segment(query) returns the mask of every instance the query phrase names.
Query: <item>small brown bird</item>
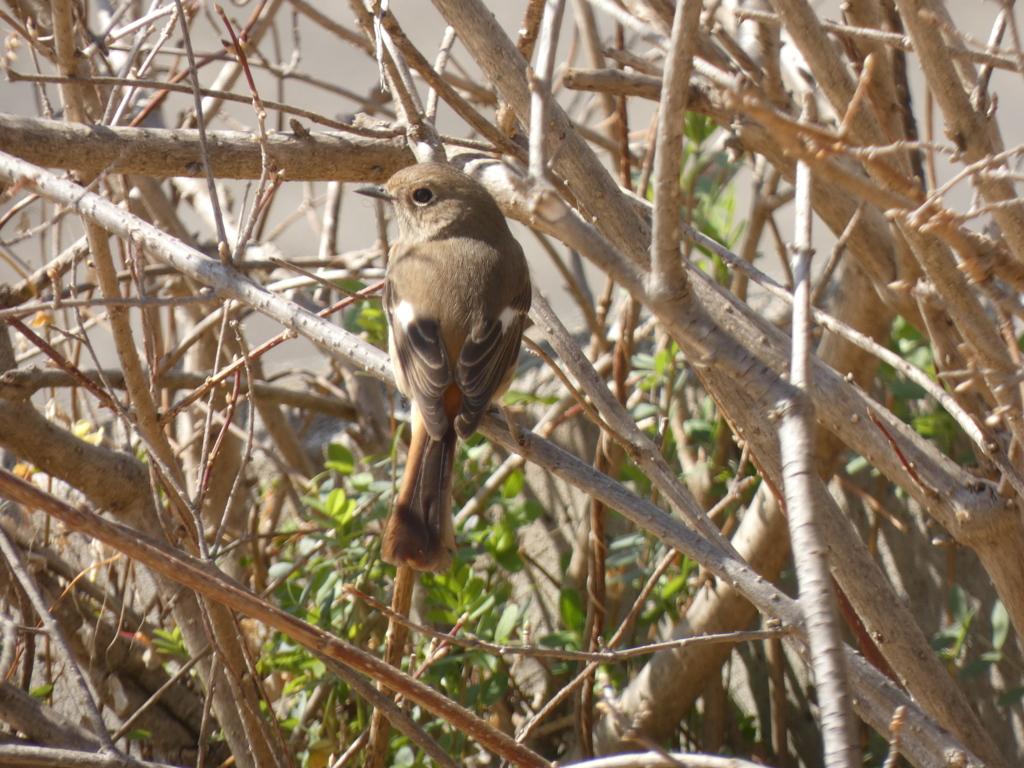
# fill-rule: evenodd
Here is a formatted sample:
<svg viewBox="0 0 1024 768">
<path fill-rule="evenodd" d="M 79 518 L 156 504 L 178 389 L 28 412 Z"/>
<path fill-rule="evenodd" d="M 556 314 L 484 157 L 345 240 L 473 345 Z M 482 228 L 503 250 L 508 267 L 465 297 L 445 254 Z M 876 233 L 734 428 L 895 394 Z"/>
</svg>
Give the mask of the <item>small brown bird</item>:
<svg viewBox="0 0 1024 768">
<path fill-rule="evenodd" d="M 452 481 L 457 438 L 468 439 L 476 430 L 487 408 L 507 390 L 515 371 L 526 316 L 531 304 L 531 285 L 526 258 L 495 201 L 481 184 L 450 165 L 426 162 L 395 173 L 384 187 L 364 187 L 358 191 L 391 202 L 399 225 L 399 237 L 391 247 L 382 299 L 391 331 L 389 347 L 399 389 L 412 403 L 412 435 L 404 478 L 383 536 L 382 557 L 390 563 L 438 573 L 450 567 L 455 544 L 451 507 Z"/>
</svg>

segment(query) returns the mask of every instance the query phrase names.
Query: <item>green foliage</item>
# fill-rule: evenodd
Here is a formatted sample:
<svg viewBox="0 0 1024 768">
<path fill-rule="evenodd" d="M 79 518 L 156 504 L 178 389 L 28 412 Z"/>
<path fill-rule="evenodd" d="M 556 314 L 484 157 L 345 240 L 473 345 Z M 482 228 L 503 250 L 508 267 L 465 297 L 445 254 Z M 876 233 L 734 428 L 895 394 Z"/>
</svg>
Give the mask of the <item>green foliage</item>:
<svg viewBox="0 0 1024 768">
<path fill-rule="evenodd" d="M 374 472 L 386 474 L 390 467 L 388 458 L 358 466 L 350 450 L 340 444 L 329 445 L 325 471 L 314 479 L 310 491 L 304 498 L 304 519 L 286 521 L 282 526 L 278 555 L 268 569 L 267 581 L 274 586 L 271 599 L 283 609 L 361 647 L 380 644 L 386 624 L 362 602 L 347 599 L 343 588 L 349 584 L 379 599 L 383 597 L 384 574 L 391 569 L 380 562 L 378 541 L 368 531 L 385 516 L 392 483 L 374 480 Z M 339 727 L 336 710 L 343 710 L 344 729 L 357 734 L 369 726 L 372 710 L 358 697 L 352 696 L 344 683 L 330 678 L 323 663 L 285 635 L 274 633 L 267 641 L 257 663 L 261 674 L 282 679 L 281 700 L 276 707 L 279 723 L 289 739 L 304 747 L 298 750 L 299 765 L 319 764 L 321 754 L 337 748 Z M 303 718 L 312 693 L 325 681 L 331 681 L 322 720 Z"/>
<path fill-rule="evenodd" d="M 387 349 L 387 321 L 380 300 L 362 300 L 354 303 L 344 314 L 344 327 L 351 332 L 362 335 L 375 345 Z M 368 287 L 365 283 L 356 280 L 338 281 L 340 287 L 351 292 L 358 292 Z"/>
<path fill-rule="evenodd" d="M 718 127 L 709 118 L 687 112 L 684 129 L 685 140 L 681 184 L 689 199 L 688 219 L 697 230 L 729 248 L 739 241 L 743 225 L 735 225 L 736 199 L 732 183 L 742 164 L 740 157 L 730 157 L 727 150 L 708 147 Z M 727 284 L 730 276 L 724 262 L 700 246 L 699 252 L 709 259 L 703 265 L 721 284 Z"/>
<path fill-rule="evenodd" d="M 960 673 L 962 680 L 988 674 L 993 665 L 1004 664 L 1014 669 L 1017 679 L 1024 677 L 1024 672 L 1017 658 L 1003 651 L 1011 629 L 1009 615 L 1002 601 L 997 599 L 994 603 L 990 615 L 990 622 L 992 631 L 988 650 L 984 651 L 975 659 L 964 666 Z M 1017 704 L 1024 699 L 1024 685 L 1019 685 L 1009 689 L 1002 694 L 997 701 L 998 707 L 1005 708 Z"/>
<path fill-rule="evenodd" d="M 283 524 L 278 556 L 268 570 L 267 581 L 274 585 L 272 599 L 285 610 L 363 648 L 382 648 L 387 621 L 361 599 L 348 599 L 344 587 L 349 584 L 386 604 L 395 568 L 380 561 L 378 537 L 372 533 L 386 514 L 392 491 L 390 456 L 374 462 L 356 462 L 350 450 L 339 444 L 328 445 L 326 466 L 304 498 L 304 519 Z M 512 471 L 487 502 L 488 516 L 470 516 L 457 530 L 458 552 L 448 573 L 420 575 L 424 591 L 422 603 L 426 618 L 442 630 L 455 628 L 466 636 L 497 643 L 520 643 L 522 618 L 529 605 L 511 602 L 510 574 L 525 567 L 519 551 L 519 529 L 535 520 L 543 511 L 535 501 L 523 499 L 524 476 L 521 470 Z M 322 662 L 278 632 L 268 640 L 259 658 L 260 673 L 285 680 L 277 710 L 281 728 L 301 749 L 297 752 L 301 766 L 313 764 L 329 743 L 337 748 L 323 721 L 303 717 L 305 706 L 318 686 L 330 679 Z M 503 659 L 481 650 L 450 647 L 432 659 L 420 678 L 482 716 L 511 693 L 509 671 Z M 459 448 L 455 494 L 462 502 L 472 496 L 497 466 L 491 445 L 476 437 Z M 372 712 L 339 681 L 333 681 L 328 696 L 344 712 L 345 730 L 354 738 L 368 726 Z M 465 735 L 451 729 L 446 723 L 413 706 L 412 715 L 454 756 L 469 749 Z M 428 765 L 421 753 L 397 731 L 392 737 L 390 765 Z M 432 639 L 414 634 L 415 648 L 404 664 L 408 670 L 422 665 Z M 573 648 L 579 647 L 579 634 L 571 639 Z"/>
<path fill-rule="evenodd" d="M 155 629 L 153 633 L 152 644 L 155 649 L 166 656 L 175 657 L 183 661 L 188 661 L 190 657 L 189 653 L 184 643 L 180 628 L 175 627 L 170 631 L 159 628 Z"/>
<path fill-rule="evenodd" d="M 708 146 L 719 128 L 711 119 L 688 111 L 685 116 L 682 167 L 680 182 L 684 195 L 683 217 L 698 230 L 730 248 L 737 242 L 742 232 L 742 225 L 734 225 L 736 201 L 732 182 L 742 166 L 741 157 L 731 157 L 726 150 Z M 703 248 L 698 249 L 708 260 L 702 265 L 724 284 L 728 279 L 728 270 L 720 259 Z M 649 199 L 653 199 L 653 189 L 648 188 Z M 639 180 L 639 171 L 633 181 Z"/>
<path fill-rule="evenodd" d="M 921 435 L 933 441 L 945 453 L 956 456 L 961 463 L 973 463 L 974 455 L 969 445 L 958 446 L 962 431 L 953 418 L 939 405 L 932 400 L 918 384 L 906 380 L 887 364 L 880 364 L 878 377 L 884 384 L 889 397 L 888 405 L 892 412 L 909 424 Z M 933 353 L 929 341 L 913 326 L 902 317 L 897 317 L 893 323 L 890 336 L 890 347 L 908 362 L 924 371 L 933 379 L 937 379 Z"/>
<path fill-rule="evenodd" d="M 845 469 L 846 474 L 852 477 L 864 471 L 870 470 L 873 475 L 877 475 L 877 470 L 873 469 L 868 461 L 863 457 L 858 455 L 851 458 L 847 463 Z"/>
<path fill-rule="evenodd" d="M 41 701 L 49 698 L 53 690 L 53 685 L 49 683 L 37 687 L 29 691 L 29 695 L 36 699 Z"/>
<path fill-rule="evenodd" d="M 654 354 L 639 352 L 634 355 L 631 361 L 634 372 L 642 375 L 636 386 L 641 390 L 647 392 L 656 388 L 671 385 L 673 391 L 678 391 L 686 379 L 686 362 L 676 343 L 672 342 L 669 347 L 661 350 Z"/>
<path fill-rule="evenodd" d="M 563 589 L 560 593 L 559 606 L 562 622 L 568 632 L 576 635 L 577 645 L 583 631 L 586 614 L 580 594 L 577 590 L 569 589 Z"/>
<path fill-rule="evenodd" d="M 952 621 L 948 626 L 938 632 L 932 640 L 932 646 L 939 654 L 942 659 L 952 662 L 959 660 L 964 649 L 975 613 L 973 609 L 969 608 L 967 595 L 960 585 L 954 584 L 950 590 L 948 601 L 948 607 Z"/>
<path fill-rule="evenodd" d="M 350 450 L 342 444 L 338 443 L 331 443 L 328 447 L 328 459 L 325 463 L 325 468 L 334 471 L 340 476 L 345 477 L 353 473 L 355 466 L 354 458 Z"/>
<path fill-rule="evenodd" d="M 950 591 L 948 607 L 953 621 L 933 636 L 932 645 L 938 653 L 953 669 L 957 669 L 961 680 L 969 680 L 989 674 L 993 665 L 1004 664 L 1014 669 L 1019 678 L 1024 673 L 1018 659 L 1004 653 L 1004 648 L 1010 632 L 1010 618 L 1001 600 L 996 599 L 990 612 L 991 638 L 986 638 L 972 626 L 977 612 L 970 608 L 967 593 L 958 585 L 954 585 Z M 1024 700 L 1024 686 L 1018 686 L 1005 691 L 998 699 L 998 707 L 1008 707 Z M 975 647 L 986 648 L 975 654 L 970 651 Z"/>
<path fill-rule="evenodd" d="M 551 405 L 558 401 L 559 397 L 553 396 L 543 397 L 532 393 L 514 389 L 509 389 L 502 398 L 503 402 L 506 406 L 527 405 L 537 404 L 546 405 Z"/>
</svg>

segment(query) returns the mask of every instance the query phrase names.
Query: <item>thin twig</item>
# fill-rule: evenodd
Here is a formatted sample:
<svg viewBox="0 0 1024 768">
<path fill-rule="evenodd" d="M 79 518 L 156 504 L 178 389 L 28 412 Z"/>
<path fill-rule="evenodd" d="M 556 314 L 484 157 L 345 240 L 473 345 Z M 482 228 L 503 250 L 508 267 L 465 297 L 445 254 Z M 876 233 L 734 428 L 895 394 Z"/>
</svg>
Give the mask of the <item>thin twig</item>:
<svg viewBox="0 0 1024 768">
<path fill-rule="evenodd" d="M 206 133 L 206 119 L 204 115 L 197 68 L 186 15 L 182 6 L 182 0 L 174 0 L 177 10 L 187 54 L 194 104 L 196 124 L 199 132 L 200 156 L 204 170 L 218 238 L 218 251 L 223 263 L 228 263 L 230 252 L 216 182 L 209 155 Z"/>
<path fill-rule="evenodd" d="M 470 635 L 465 637 L 437 631 L 411 621 L 404 615 L 349 584 L 344 587 L 347 594 L 364 602 L 421 635 L 471 650 L 480 650 L 496 655 L 506 655 L 606 663 L 612 663 L 675 648 L 704 643 L 738 643 L 786 636 L 791 631 L 780 628 L 754 631 L 743 631 L 686 637 L 668 641 L 644 645 L 619 651 L 611 650 L 590 652 L 562 650 L 533 645 L 507 645 L 492 643 Z M 649 583 L 650 588 L 641 593 L 635 602 L 635 607 L 643 609 L 646 598 L 658 582 L 653 578 Z M 655 568 L 655 573 L 663 573 L 679 553 L 674 552 L 666 556 L 667 563 Z M 624 636 L 624 632 L 616 633 L 617 638 Z"/>
</svg>

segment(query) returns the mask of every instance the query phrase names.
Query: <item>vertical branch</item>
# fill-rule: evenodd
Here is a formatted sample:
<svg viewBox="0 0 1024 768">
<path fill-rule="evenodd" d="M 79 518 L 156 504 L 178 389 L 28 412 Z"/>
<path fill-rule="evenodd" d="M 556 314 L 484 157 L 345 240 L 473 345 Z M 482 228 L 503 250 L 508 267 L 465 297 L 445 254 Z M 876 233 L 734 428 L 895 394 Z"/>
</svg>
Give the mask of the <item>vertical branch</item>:
<svg viewBox="0 0 1024 768">
<path fill-rule="evenodd" d="M 374 16 L 370 18 L 360 0 L 351 0 L 351 5 L 358 15 L 367 35 L 376 38 L 378 63 L 389 90 L 394 98 L 395 108 L 400 119 L 405 123 L 409 147 L 419 162 L 443 161 L 445 151 L 435 128 L 425 116 L 425 110 L 412 78 L 408 62 L 386 27 L 384 21 L 390 14 L 387 2 L 374 1 Z"/>
<path fill-rule="evenodd" d="M 661 94 L 654 162 L 654 207 L 651 258 L 651 290 L 654 295 L 666 296 L 685 289 L 687 282 L 685 271 L 682 266 L 679 246 L 680 228 L 679 222 L 682 193 L 680 186 L 680 171 L 688 85 L 693 65 L 693 59 L 702 4 L 699 0 L 680 0 L 676 8 Z"/>
<path fill-rule="evenodd" d="M 391 607 L 395 614 L 389 620 L 385 643 L 384 661 L 397 669 L 400 668 L 409 627 L 399 618 L 408 616 L 411 606 L 412 593 L 416 578 L 416 571 L 408 566 L 399 566 L 396 571 Z M 364 768 L 383 768 L 388 752 L 391 727 L 391 722 L 382 708 L 375 708 L 372 718 Z M 388 689 L 379 682 L 378 689 L 383 695 L 387 695 Z"/>
<path fill-rule="evenodd" d="M 214 177 L 207 146 L 205 121 L 197 68 L 188 25 L 188 19 L 183 9 L 181 0 L 175 0 L 182 31 L 189 67 L 201 153 L 201 159 L 208 188 L 218 237 L 218 252 L 223 263 L 229 263 L 230 253 L 227 236 Z"/>
<path fill-rule="evenodd" d="M 789 768 L 788 738 L 787 707 L 785 684 L 785 660 L 781 640 L 774 638 L 765 641 L 765 651 L 769 668 L 770 715 L 771 725 L 771 742 L 775 768 Z"/>
<path fill-rule="evenodd" d="M 343 186 L 341 182 L 332 181 L 327 183 L 327 190 L 324 205 L 324 211 L 318 250 L 318 259 L 326 262 L 338 252 L 337 241 L 338 226 L 340 219 Z"/>
<path fill-rule="evenodd" d="M 547 128 L 552 96 L 552 83 L 555 55 L 564 7 L 564 0 L 546 0 L 539 41 L 537 70 L 529 73 L 528 77 L 531 94 L 529 173 L 531 184 L 540 184 L 542 179 L 546 179 L 548 157 L 546 151 L 546 145 L 549 135 Z"/>
<path fill-rule="evenodd" d="M 820 712 L 820 724 L 824 745 L 824 756 L 826 768 L 854 768 L 861 760 L 856 746 L 852 706 L 837 612 L 825 555 L 826 549 L 816 516 L 824 501 L 817 497 L 824 487 L 817 480 L 814 462 L 814 409 L 807 393 L 810 377 L 811 336 L 810 331 L 812 178 L 809 166 L 799 161 L 796 173 L 796 241 L 793 248 L 794 299 L 792 319 L 791 388 L 787 399 L 782 402 L 779 435 L 784 491 L 793 554 L 799 586 L 799 602 L 804 614 Z"/>
<path fill-rule="evenodd" d="M 51 7 L 53 25 L 54 45 L 60 74 L 66 77 L 76 76 L 78 69 L 76 47 L 74 41 L 74 3 L 70 0 L 52 0 Z M 58 86 L 67 119 L 73 122 L 87 122 L 82 99 L 81 86 L 65 81 Z"/>
<path fill-rule="evenodd" d="M 456 39 L 454 27 L 447 26 L 435 60 L 433 68 L 442 78 L 453 46 Z M 433 87 L 429 90 L 425 115 L 427 120 L 432 123 L 436 123 L 436 113 L 439 95 L 437 89 Z"/>
<path fill-rule="evenodd" d="M 547 0 L 529 0 L 521 23 L 515 48 L 526 63 L 531 60 Z M 516 114 L 509 103 L 502 94 L 497 107 L 495 117 L 495 124 L 499 132 L 508 137 L 514 136 L 516 132 Z"/>
<path fill-rule="evenodd" d="M 603 68 L 605 63 L 593 10 L 587 0 L 573 0 L 573 5 L 576 18 L 576 26 L 579 32 L 580 38 L 589 66 L 593 68 Z M 601 103 L 601 110 L 604 117 L 609 117 L 616 112 L 617 101 L 625 101 L 624 97 L 617 98 L 607 92 L 597 93 Z M 610 125 L 609 138 L 614 139 L 615 127 Z"/>
</svg>

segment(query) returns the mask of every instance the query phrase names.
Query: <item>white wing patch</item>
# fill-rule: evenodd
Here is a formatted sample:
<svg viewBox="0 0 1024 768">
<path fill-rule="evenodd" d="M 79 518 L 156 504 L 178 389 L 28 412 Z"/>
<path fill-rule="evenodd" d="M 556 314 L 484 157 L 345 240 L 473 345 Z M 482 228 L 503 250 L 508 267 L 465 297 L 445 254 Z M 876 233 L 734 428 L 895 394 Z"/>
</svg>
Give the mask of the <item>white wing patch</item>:
<svg viewBox="0 0 1024 768">
<path fill-rule="evenodd" d="M 415 313 L 412 305 L 407 300 L 402 300 L 395 309 L 395 316 L 399 322 L 403 330 L 407 330 L 409 325 L 415 317 Z"/>
<path fill-rule="evenodd" d="M 506 307 L 499 316 L 499 322 L 501 323 L 503 332 L 507 331 L 511 326 L 518 319 L 519 313 L 518 311 L 510 307 Z"/>
</svg>

